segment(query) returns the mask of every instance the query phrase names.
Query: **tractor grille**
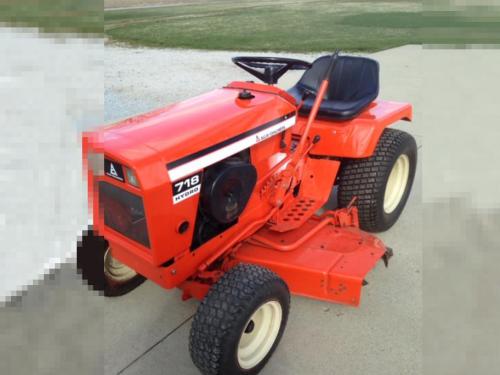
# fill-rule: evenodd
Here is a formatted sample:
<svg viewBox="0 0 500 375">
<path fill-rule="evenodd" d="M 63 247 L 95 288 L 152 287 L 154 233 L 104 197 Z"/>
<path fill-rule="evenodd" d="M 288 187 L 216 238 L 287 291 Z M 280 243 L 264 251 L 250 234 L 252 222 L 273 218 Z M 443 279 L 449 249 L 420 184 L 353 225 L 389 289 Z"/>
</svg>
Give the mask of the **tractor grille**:
<svg viewBox="0 0 500 375">
<path fill-rule="evenodd" d="M 101 181 L 99 184 L 99 207 L 101 215 L 104 215 L 104 221 L 105 225 L 133 240 L 147 247 L 150 247 L 146 220 L 143 202 L 142 198 L 126 191 L 106 182 Z"/>
</svg>

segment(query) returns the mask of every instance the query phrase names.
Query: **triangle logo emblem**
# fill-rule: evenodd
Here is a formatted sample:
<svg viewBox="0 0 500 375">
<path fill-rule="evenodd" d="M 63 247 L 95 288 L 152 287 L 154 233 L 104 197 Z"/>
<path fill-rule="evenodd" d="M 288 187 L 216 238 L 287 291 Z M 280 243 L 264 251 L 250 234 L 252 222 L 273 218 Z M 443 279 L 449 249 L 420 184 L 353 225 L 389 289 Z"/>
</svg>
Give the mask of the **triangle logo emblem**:
<svg viewBox="0 0 500 375">
<path fill-rule="evenodd" d="M 117 178 L 119 177 L 113 164 L 114 163 L 110 163 L 110 173 L 113 177 L 117 177 Z"/>
</svg>

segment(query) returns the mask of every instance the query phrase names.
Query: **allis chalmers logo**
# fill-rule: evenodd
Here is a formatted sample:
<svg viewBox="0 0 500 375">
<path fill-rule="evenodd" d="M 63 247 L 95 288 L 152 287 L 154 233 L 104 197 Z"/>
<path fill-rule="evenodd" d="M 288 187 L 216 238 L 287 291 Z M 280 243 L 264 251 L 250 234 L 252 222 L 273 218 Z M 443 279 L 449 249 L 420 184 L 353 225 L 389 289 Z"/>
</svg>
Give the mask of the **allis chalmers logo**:
<svg viewBox="0 0 500 375">
<path fill-rule="evenodd" d="M 113 164 L 114 163 L 110 163 L 110 174 L 114 177 L 119 177 Z"/>
<path fill-rule="evenodd" d="M 116 162 L 105 159 L 105 173 L 106 175 L 114 178 L 122 182 L 124 182 L 124 178 L 123 169 L 122 165 Z"/>
<path fill-rule="evenodd" d="M 256 141 L 257 143 L 262 141 L 273 136 L 286 130 L 286 128 L 284 125 L 277 128 L 267 132 L 259 134 L 256 135 Z"/>
</svg>

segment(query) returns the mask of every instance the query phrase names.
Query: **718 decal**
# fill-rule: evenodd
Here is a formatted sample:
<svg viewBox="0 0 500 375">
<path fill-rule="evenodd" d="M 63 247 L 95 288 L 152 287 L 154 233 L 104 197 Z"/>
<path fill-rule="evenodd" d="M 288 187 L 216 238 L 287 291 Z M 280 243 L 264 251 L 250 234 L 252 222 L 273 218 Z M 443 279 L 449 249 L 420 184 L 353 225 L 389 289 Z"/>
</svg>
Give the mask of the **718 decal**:
<svg viewBox="0 0 500 375">
<path fill-rule="evenodd" d="M 176 182 L 172 183 L 173 197 L 173 203 L 176 204 L 199 193 L 201 189 L 201 172 L 194 175 L 192 175 Z"/>
</svg>

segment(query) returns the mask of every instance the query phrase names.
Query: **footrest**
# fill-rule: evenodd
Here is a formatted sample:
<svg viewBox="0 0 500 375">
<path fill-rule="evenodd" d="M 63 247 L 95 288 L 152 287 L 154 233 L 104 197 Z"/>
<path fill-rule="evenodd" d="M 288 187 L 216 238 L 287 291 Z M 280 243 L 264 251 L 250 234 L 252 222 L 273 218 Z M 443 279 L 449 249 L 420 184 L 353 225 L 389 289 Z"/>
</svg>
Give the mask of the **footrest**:
<svg viewBox="0 0 500 375">
<path fill-rule="evenodd" d="M 298 228 L 303 224 L 317 211 L 323 206 L 324 202 L 311 197 L 302 197 L 299 199 L 294 200 L 292 204 L 284 209 L 285 211 L 280 214 L 277 222 L 270 224 L 269 229 L 279 232 L 284 232 Z"/>
</svg>

